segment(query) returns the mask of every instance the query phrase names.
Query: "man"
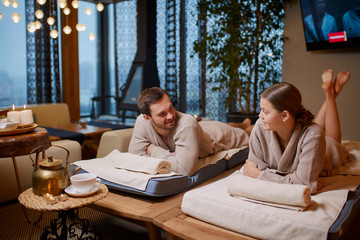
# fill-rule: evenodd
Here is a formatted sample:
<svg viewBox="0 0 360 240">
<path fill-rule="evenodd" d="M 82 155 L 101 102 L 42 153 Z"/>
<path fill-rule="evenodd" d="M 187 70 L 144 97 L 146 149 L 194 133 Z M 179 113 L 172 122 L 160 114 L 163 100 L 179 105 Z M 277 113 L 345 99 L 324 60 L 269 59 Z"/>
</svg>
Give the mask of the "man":
<svg viewBox="0 0 360 240">
<path fill-rule="evenodd" d="M 232 127 L 224 123 L 213 121 L 203 121 L 199 122 L 192 116 L 176 111 L 175 110 L 167 93 L 163 89 L 156 87 L 143 90 L 139 97 L 138 102 L 138 108 L 141 114 L 137 118 L 129 147 L 129 152 L 140 155 L 146 155 L 158 158 L 166 159 L 171 165 L 171 170 L 184 175 L 193 175 L 197 170 L 198 164 L 198 157 L 202 158 L 220 151 L 244 146 L 248 144 L 249 137 L 246 131 L 241 128 Z M 244 128 L 250 128 L 250 120 L 248 119 L 238 125 Z"/>
</svg>

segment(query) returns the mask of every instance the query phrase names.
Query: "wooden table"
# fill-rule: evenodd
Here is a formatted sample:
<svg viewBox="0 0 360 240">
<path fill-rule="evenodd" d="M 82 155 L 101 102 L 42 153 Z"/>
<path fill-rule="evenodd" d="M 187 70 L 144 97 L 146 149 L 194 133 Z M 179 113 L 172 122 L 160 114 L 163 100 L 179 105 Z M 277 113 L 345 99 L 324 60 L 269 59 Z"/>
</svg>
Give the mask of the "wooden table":
<svg viewBox="0 0 360 240">
<path fill-rule="evenodd" d="M 49 136 L 46 130 L 42 128 L 37 128 L 30 132 L 21 134 L 5 136 L 0 136 L 0 158 L 11 157 L 13 162 L 19 193 L 23 191 L 19 176 L 17 163 L 15 157 L 18 156 L 28 155 L 32 150 L 36 155 L 36 159 L 34 164 L 34 168 L 36 168 L 38 164 L 39 157 L 39 153 L 44 151 L 52 145 L 50 141 Z"/>
<path fill-rule="evenodd" d="M 180 208 L 183 196 L 185 192 L 177 194 L 172 196 L 159 198 L 153 198 L 136 195 L 118 191 L 114 192 L 109 192 L 107 197 L 90 205 L 91 208 L 122 218 L 146 227 L 148 232 L 149 239 L 160 239 L 160 229 L 165 227 L 165 223 L 173 217 L 173 211 Z M 205 182 L 198 186 L 202 186 L 223 178 L 229 175 L 240 168 L 237 166 L 216 177 Z"/>
<path fill-rule="evenodd" d="M 100 140 L 102 134 L 107 131 L 111 131 L 113 129 L 109 128 L 101 127 L 90 125 L 82 125 L 79 123 L 70 122 L 72 123 L 59 124 L 46 127 L 62 130 L 70 131 L 83 134 L 84 136 L 84 141 L 82 144 L 82 158 L 83 160 L 88 159 L 95 158 Z M 62 138 L 55 136 L 50 136 L 51 141 L 59 140 Z"/>
</svg>

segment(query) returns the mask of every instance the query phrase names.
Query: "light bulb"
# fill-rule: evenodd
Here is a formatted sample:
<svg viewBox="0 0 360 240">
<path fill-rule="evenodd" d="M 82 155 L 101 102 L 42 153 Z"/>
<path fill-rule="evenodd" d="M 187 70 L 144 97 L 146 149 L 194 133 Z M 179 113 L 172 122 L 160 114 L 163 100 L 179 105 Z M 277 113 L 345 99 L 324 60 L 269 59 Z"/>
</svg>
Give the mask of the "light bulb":
<svg viewBox="0 0 360 240">
<path fill-rule="evenodd" d="M 94 33 L 90 33 L 89 35 L 89 39 L 90 41 L 94 41 L 95 39 L 95 34 Z"/>
<path fill-rule="evenodd" d="M 34 22 L 30 22 L 28 25 L 27 29 L 30 33 L 34 33 L 36 30 L 36 26 Z"/>
<path fill-rule="evenodd" d="M 87 7 L 85 10 L 85 14 L 87 15 L 91 15 L 92 11 L 91 8 Z"/>
<path fill-rule="evenodd" d="M 0 11 L 0 20 L 2 20 L 3 16 L 3 15 Z"/>
<path fill-rule="evenodd" d="M 10 0 L 4 0 L 2 1 L 4 6 L 7 7 L 9 7 L 11 3 Z"/>
<path fill-rule="evenodd" d="M 38 21 L 35 21 L 35 23 L 36 29 L 40 29 L 42 25 L 40 21 L 36 20 Z"/>
<path fill-rule="evenodd" d="M 73 5 L 71 6 L 75 9 L 78 9 L 79 5 L 79 1 L 75 0 L 73 0 L 71 4 Z"/>
<path fill-rule="evenodd" d="M 44 15 L 43 11 L 39 9 L 39 11 L 38 9 L 35 13 L 36 18 L 41 19 L 45 16 Z"/>
<path fill-rule="evenodd" d="M 104 5 L 102 3 L 98 3 L 96 6 L 97 10 L 100 12 L 104 10 Z"/>
<path fill-rule="evenodd" d="M 49 17 L 47 18 L 47 22 L 49 25 L 53 25 L 55 23 L 55 19 L 53 17 Z"/>
<path fill-rule="evenodd" d="M 84 24 L 79 23 L 77 24 L 76 25 L 76 26 L 77 31 L 81 32 L 79 31 L 85 31 L 86 29 L 86 25 Z"/>
<path fill-rule="evenodd" d="M 66 0 L 59 0 L 58 4 L 61 9 L 65 8 L 67 5 L 67 4 Z"/>
<path fill-rule="evenodd" d="M 55 29 L 54 29 L 50 31 L 50 36 L 53 38 L 57 38 L 58 36 L 58 31 Z"/>
<path fill-rule="evenodd" d="M 37 1 L 40 5 L 44 5 L 46 2 L 46 0 L 37 0 Z"/>
<path fill-rule="evenodd" d="M 65 7 L 63 10 L 63 12 L 65 15 L 69 15 L 71 12 L 71 11 L 69 7 Z"/>
<path fill-rule="evenodd" d="M 20 16 L 19 14 L 15 12 L 15 14 L 14 12 L 11 16 L 14 23 L 16 23 L 20 22 L 21 17 Z"/>
<path fill-rule="evenodd" d="M 70 34 L 72 30 L 70 26 L 66 25 L 63 29 L 63 32 L 66 34 Z"/>
<path fill-rule="evenodd" d="M 13 2 L 11 4 L 13 8 L 17 8 L 18 6 L 18 2 L 15 0 L 13 0 Z"/>
</svg>

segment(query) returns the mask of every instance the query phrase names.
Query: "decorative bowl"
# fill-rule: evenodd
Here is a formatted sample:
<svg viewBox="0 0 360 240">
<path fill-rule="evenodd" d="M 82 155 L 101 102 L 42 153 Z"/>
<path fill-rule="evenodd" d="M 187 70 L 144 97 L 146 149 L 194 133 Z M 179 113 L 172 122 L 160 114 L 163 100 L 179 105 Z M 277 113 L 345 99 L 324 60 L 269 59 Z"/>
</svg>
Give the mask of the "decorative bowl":
<svg viewBox="0 0 360 240">
<path fill-rule="evenodd" d="M 3 119 L 7 117 L 7 112 L 12 108 L 8 107 L 10 108 L 0 108 L 0 119 Z"/>
</svg>

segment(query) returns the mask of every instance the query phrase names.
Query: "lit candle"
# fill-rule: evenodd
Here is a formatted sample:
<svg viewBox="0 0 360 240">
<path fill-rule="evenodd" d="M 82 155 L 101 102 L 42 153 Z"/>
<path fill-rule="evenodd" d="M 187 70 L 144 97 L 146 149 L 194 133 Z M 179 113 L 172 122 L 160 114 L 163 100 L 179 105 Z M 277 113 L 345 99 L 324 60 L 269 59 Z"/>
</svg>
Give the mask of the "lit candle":
<svg viewBox="0 0 360 240">
<path fill-rule="evenodd" d="M 33 119 L 32 110 L 30 109 L 26 109 L 26 107 L 24 104 L 24 110 L 20 111 L 20 117 L 21 125 L 24 126 L 29 126 L 34 122 Z"/>
<path fill-rule="evenodd" d="M 58 196 L 58 200 L 61 201 L 66 201 L 68 198 L 66 194 L 61 194 Z"/>
<path fill-rule="evenodd" d="M 15 122 L 20 122 L 20 113 L 19 111 L 15 111 L 15 105 L 13 104 L 12 108 L 13 110 L 8 112 L 7 115 L 7 117 L 10 121 Z"/>
<path fill-rule="evenodd" d="M 57 201 L 57 200 L 52 194 L 48 193 L 44 194 L 43 196 L 45 199 L 47 203 L 51 204 L 55 204 Z"/>
</svg>

